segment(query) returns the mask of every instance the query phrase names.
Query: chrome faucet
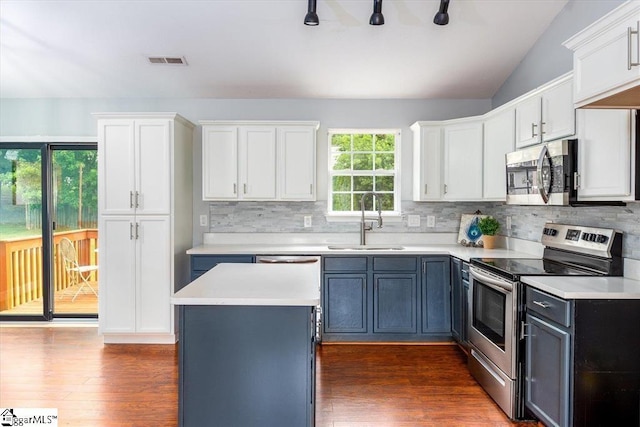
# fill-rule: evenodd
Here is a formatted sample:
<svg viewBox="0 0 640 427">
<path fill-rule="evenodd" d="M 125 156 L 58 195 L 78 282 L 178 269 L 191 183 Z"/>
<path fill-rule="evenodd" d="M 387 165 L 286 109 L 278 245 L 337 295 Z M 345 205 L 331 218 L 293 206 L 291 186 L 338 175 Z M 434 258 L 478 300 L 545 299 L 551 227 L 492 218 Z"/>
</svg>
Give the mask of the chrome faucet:
<svg viewBox="0 0 640 427">
<path fill-rule="evenodd" d="M 360 237 L 360 245 L 366 245 L 366 239 L 365 237 L 366 231 L 372 230 L 373 226 L 372 224 L 367 226 L 365 223 L 365 209 L 364 200 L 367 195 L 372 195 L 378 203 L 378 209 L 377 228 L 382 228 L 383 223 L 382 218 L 382 207 L 381 194 L 373 192 L 367 192 L 362 195 L 360 202 L 361 212 Z"/>
</svg>

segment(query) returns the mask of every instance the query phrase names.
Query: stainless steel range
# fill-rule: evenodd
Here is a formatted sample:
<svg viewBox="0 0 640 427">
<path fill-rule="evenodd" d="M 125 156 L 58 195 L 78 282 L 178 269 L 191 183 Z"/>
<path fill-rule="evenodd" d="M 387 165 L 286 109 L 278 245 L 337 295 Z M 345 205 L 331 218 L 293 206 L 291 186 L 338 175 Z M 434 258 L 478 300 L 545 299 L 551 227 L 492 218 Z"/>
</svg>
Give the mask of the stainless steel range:
<svg viewBox="0 0 640 427">
<path fill-rule="evenodd" d="M 523 393 L 524 351 L 522 347 L 524 335 L 521 330 L 524 325 L 523 316 L 524 312 L 521 277 L 548 275 L 560 276 L 577 275 L 591 276 L 596 275 L 619 276 L 623 275 L 622 242 L 622 233 L 610 229 L 546 223 L 540 240 L 545 247 L 543 257 L 518 259 L 500 258 L 471 258 L 470 263 L 470 294 L 468 336 L 471 344 L 469 366 L 471 373 L 511 419 L 525 419 Z"/>
</svg>

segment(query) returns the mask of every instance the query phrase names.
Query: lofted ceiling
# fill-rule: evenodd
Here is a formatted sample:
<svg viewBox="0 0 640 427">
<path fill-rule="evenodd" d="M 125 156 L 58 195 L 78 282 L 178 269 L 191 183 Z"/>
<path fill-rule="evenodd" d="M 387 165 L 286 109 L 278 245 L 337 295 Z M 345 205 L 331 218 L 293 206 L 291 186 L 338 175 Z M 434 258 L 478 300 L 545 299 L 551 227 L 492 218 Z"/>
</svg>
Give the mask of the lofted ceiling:
<svg viewBox="0 0 640 427">
<path fill-rule="evenodd" d="M 0 98 L 62 97 L 117 98 L 321 98 L 380 99 L 491 98 L 564 6 L 568 0 L 451 0 L 449 8 L 450 22 L 446 27 L 432 24 L 440 0 L 387 0 L 383 2 L 384 26 L 371 26 L 368 22 L 373 9 L 372 0 L 317 0 L 320 25 L 316 27 L 302 25 L 307 8 L 307 0 L 0 0 Z M 148 56 L 184 57 L 189 65 L 150 65 Z"/>
</svg>

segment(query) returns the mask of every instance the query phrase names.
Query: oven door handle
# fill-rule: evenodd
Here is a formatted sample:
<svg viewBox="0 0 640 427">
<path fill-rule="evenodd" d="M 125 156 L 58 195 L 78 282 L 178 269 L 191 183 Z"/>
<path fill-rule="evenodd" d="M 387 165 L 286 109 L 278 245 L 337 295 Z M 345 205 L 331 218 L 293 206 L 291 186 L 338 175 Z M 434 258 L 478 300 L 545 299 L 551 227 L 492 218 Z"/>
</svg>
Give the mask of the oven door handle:
<svg viewBox="0 0 640 427">
<path fill-rule="evenodd" d="M 469 271 L 472 276 L 477 280 L 481 282 L 485 285 L 490 287 L 493 289 L 503 293 L 511 293 L 513 290 L 513 286 L 511 283 L 497 279 L 479 272 L 476 268 L 470 266 Z"/>
</svg>

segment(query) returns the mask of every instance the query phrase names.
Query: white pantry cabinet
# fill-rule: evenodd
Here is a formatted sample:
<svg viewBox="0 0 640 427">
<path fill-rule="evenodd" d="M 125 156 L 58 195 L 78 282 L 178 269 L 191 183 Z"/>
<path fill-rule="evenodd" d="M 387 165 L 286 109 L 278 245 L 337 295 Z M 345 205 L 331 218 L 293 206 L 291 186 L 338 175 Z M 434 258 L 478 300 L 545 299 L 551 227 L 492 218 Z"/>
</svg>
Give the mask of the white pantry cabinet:
<svg viewBox="0 0 640 427">
<path fill-rule="evenodd" d="M 539 92 L 534 92 L 516 105 L 516 149 L 542 142 L 552 141 L 575 133 L 575 113 L 573 101 L 573 93 L 571 75 L 567 75 L 559 79 Z"/>
<path fill-rule="evenodd" d="M 413 180 L 413 201 L 437 201 L 442 199 L 442 170 L 441 166 L 442 158 L 442 126 L 440 122 L 416 122 L 411 127 L 414 136 L 413 145 L 413 171 L 414 175 Z"/>
<path fill-rule="evenodd" d="M 169 301 L 173 292 L 189 282 L 189 261 L 185 251 L 192 246 L 192 134 L 194 125 L 175 113 L 97 113 L 98 131 L 99 264 L 100 268 L 99 291 L 99 329 L 106 343 L 176 343 L 175 311 Z"/>
<path fill-rule="evenodd" d="M 640 1 L 634 0 L 623 4 L 565 42 L 564 46 L 573 50 L 574 78 L 574 94 L 576 107 L 603 108 L 607 107 L 630 108 L 640 108 Z"/>
<path fill-rule="evenodd" d="M 634 120 L 631 111 L 612 109 L 605 110 L 581 109 L 578 113 L 578 173 L 577 180 L 578 200 L 585 201 L 605 201 L 609 200 L 626 201 L 635 199 L 635 184 L 632 179 L 635 174 L 635 146 L 632 142 L 634 125 Z"/>
<path fill-rule="evenodd" d="M 265 201 L 282 200 L 315 200 L 316 132 L 319 126 L 319 122 L 231 121 L 201 121 L 203 129 L 203 200 L 261 200 Z"/>
<path fill-rule="evenodd" d="M 515 111 L 512 107 L 500 112 L 489 115 L 484 122 L 483 131 L 483 200 L 491 200 L 502 201 L 506 200 L 506 188 L 505 155 L 515 150 Z"/>
<path fill-rule="evenodd" d="M 483 124 L 481 120 L 477 119 L 468 122 L 443 126 L 443 201 L 482 200 L 483 182 L 482 184 L 483 170 Z"/>
</svg>

